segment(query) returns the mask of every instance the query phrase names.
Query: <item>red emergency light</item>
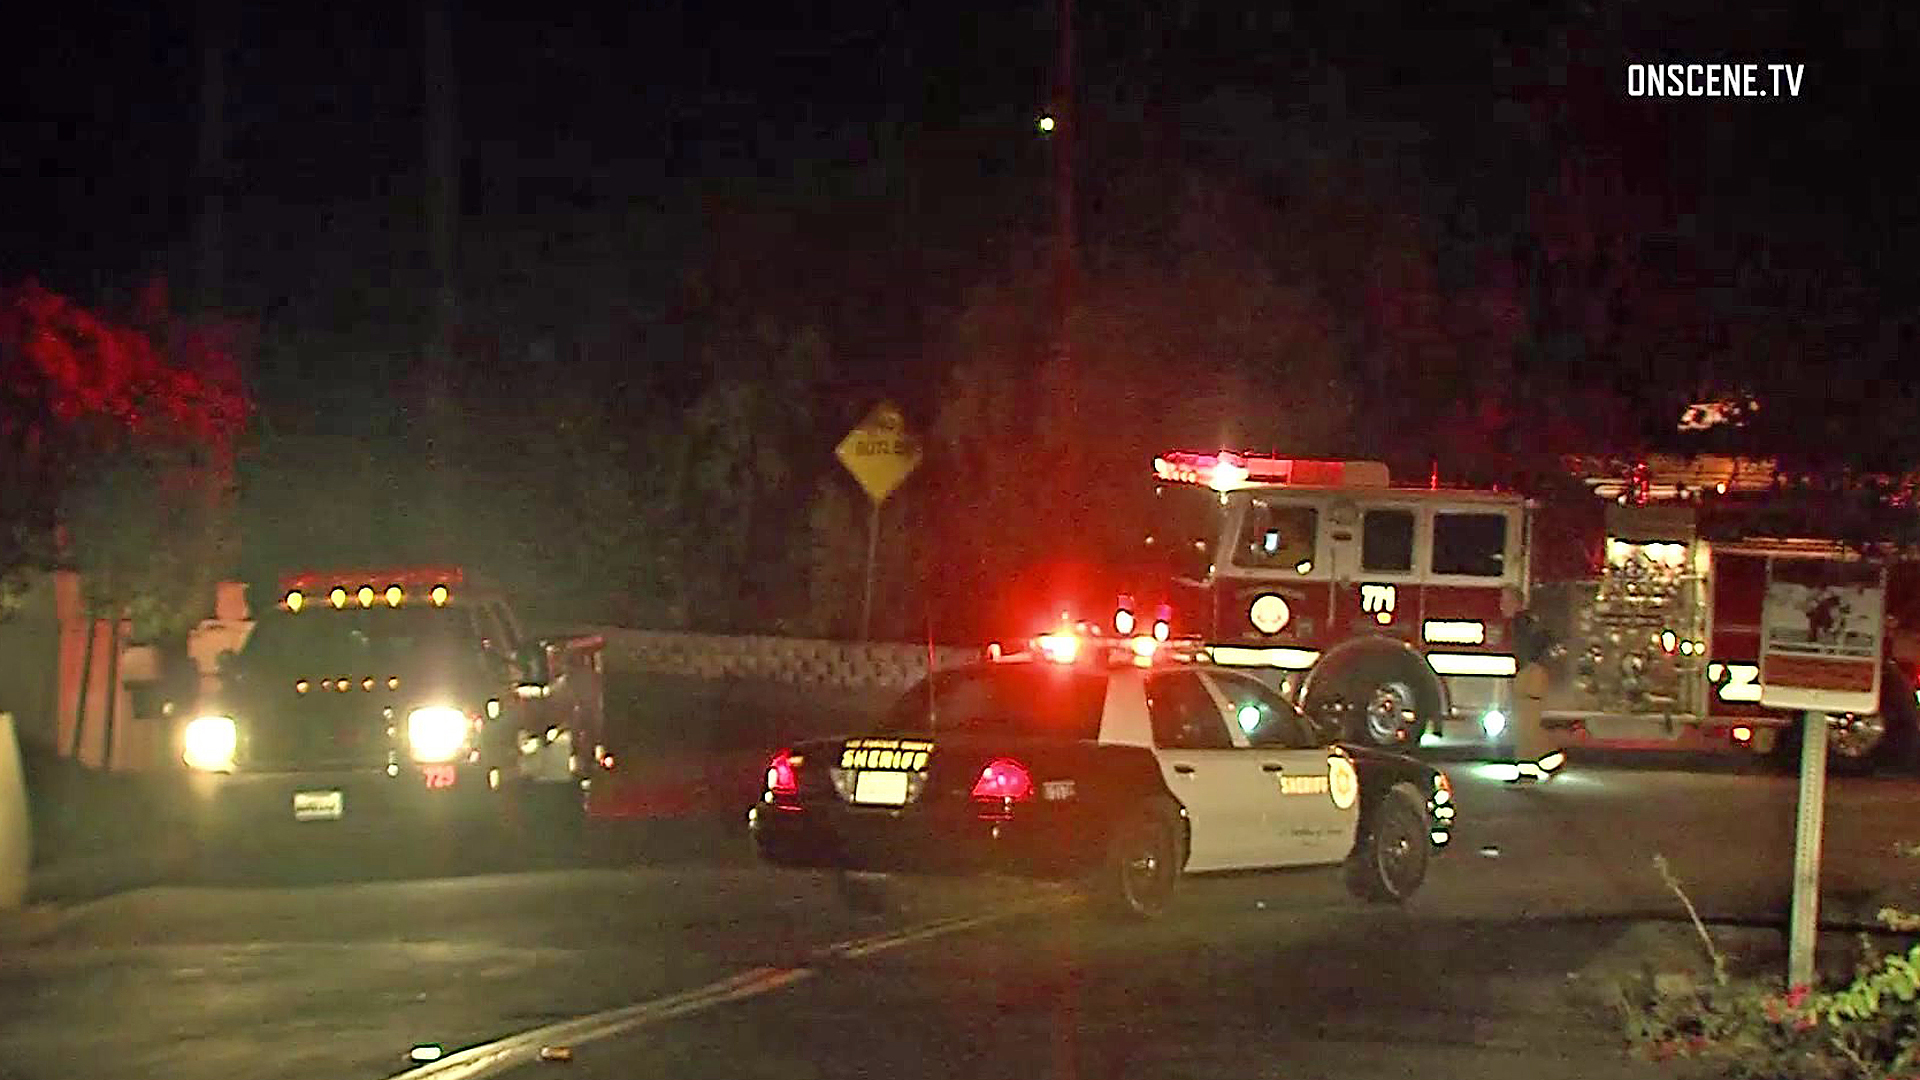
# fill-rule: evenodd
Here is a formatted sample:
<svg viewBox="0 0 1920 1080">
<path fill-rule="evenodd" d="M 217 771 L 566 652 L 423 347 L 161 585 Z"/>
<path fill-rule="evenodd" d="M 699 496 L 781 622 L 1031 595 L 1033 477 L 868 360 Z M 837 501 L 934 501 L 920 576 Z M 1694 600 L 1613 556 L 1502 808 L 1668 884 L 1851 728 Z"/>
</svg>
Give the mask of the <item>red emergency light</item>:
<svg viewBox="0 0 1920 1080">
<path fill-rule="evenodd" d="M 1378 461 L 1302 459 L 1249 455 L 1223 450 L 1215 454 L 1188 452 L 1170 452 L 1154 458 L 1154 472 L 1160 480 L 1205 486 L 1223 492 L 1252 486 L 1275 485 L 1324 487 L 1388 487 L 1389 478 L 1386 466 Z"/>
</svg>

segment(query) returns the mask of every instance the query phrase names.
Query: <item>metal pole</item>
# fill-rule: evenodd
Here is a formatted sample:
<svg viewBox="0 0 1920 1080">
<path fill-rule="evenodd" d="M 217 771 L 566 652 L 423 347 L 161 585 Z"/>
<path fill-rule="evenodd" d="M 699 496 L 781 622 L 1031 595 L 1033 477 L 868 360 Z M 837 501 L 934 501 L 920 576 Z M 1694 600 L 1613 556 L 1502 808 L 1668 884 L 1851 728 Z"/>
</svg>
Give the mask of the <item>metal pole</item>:
<svg viewBox="0 0 1920 1080">
<path fill-rule="evenodd" d="M 1825 714 L 1809 711 L 1802 716 L 1803 729 L 1789 946 L 1788 987 L 1812 985 L 1815 971 L 1815 947 L 1818 925 L 1820 867 L 1827 760 L 1828 727 Z"/>
<path fill-rule="evenodd" d="M 876 499 L 872 504 L 866 565 L 865 585 L 861 626 L 861 637 L 862 641 L 871 640 L 871 619 L 881 502 Z"/>
</svg>

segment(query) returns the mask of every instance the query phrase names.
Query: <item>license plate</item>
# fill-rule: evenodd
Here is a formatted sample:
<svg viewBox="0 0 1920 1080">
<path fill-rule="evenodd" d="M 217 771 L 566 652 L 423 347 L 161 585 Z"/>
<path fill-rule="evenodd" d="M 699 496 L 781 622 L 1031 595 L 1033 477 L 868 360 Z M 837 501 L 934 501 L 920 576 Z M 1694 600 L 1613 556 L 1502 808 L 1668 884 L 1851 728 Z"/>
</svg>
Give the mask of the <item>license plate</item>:
<svg viewBox="0 0 1920 1080">
<path fill-rule="evenodd" d="M 293 796 L 293 814 L 296 821 L 338 820 L 343 816 L 344 796 L 340 790 L 295 792 Z"/>
<path fill-rule="evenodd" d="M 907 800 L 909 774 L 904 772 L 887 771 L 868 771 L 859 773 L 856 778 L 853 799 L 854 803 L 899 806 L 904 805 Z"/>
</svg>

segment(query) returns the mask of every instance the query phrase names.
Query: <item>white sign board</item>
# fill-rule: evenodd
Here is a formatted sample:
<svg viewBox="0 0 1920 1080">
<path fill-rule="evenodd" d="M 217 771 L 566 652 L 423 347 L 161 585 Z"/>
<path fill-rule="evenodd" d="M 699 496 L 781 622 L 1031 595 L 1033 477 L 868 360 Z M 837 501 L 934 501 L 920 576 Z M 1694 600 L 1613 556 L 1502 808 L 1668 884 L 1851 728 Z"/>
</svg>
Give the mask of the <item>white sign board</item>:
<svg viewBox="0 0 1920 1080">
<path fill-rule="evenodd" d="M 1884 620 L 1885 570 L 1869 564 L 1834 560 L 1770 558 L 1763 614 L 1760 659 L 1761 704 L 1770 707 L 1828 712 L 1878 712 Z"/>
</svg>

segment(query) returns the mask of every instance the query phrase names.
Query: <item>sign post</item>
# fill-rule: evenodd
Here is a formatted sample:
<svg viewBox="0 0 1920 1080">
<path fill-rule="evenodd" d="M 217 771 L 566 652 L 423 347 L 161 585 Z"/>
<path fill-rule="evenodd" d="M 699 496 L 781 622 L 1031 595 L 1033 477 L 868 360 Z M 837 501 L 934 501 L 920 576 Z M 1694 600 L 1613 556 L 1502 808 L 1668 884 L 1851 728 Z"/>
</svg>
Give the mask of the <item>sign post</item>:
<svg viewBox="0 0 1920 1080">
<path fill-rule="evenodd" d="M 919 440 L 908 431 L 903 415 L 894 403 L 882 401 L 836 446 L 835 455 L 870 496 L 871 507 L 860 637 L 865 641 L 871 637 L 871 620 L 880 513 L 883 502 L 916 468 L 923 456 Z"/>
<path fill-rule="evenodd" d="M 1859 560 L 1769 558 L 1760 650 L 1761 705 L 1803 710 L 1801 755 L 1788 964 L 1789 986 L 1810 985 L 1814 977 L 1828 736 L 1827 714 L 1839 712 L 1872 713 L 1878 711 L 1885 594 L 1885 569 Z"/>
</svg>

